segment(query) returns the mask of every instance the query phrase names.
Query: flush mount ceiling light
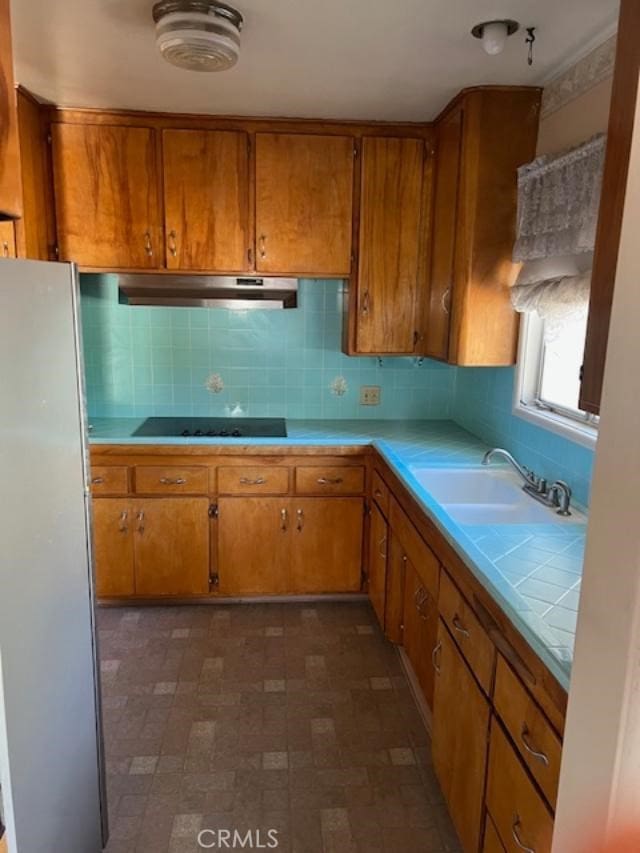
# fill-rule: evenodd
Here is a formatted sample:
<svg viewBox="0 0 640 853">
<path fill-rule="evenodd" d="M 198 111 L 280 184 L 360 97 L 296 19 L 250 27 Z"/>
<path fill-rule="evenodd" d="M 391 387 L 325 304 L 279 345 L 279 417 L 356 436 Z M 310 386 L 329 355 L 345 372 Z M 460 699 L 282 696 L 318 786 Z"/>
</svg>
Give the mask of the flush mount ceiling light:
<svg viewBox="0 0 640 853">
<path fill-rule="evenodd" d="M 483 48 L 488 55 L 496 55 L 502 52 L 506 43 L 508 37 L 518 31 L 519 27 L 519 23 L 513 20 L 507 19 L 500 19 L 483 22 L 478 24 L 472 28 L 471 33 L 475 38 L 481 39 Z"/>
<path fill-rule="evenodd" d="M 153 16 L 156 26 L 156 42 L 163 57 L 169 62 L 181 68 L 198 71 L 221 71 L 232 67 L 237 61 L 240 49 L 240 33 L 243 23 L 243 16 L 232 7 L 214 0 L 161 0 L 153 6 Z"/>
</svg>

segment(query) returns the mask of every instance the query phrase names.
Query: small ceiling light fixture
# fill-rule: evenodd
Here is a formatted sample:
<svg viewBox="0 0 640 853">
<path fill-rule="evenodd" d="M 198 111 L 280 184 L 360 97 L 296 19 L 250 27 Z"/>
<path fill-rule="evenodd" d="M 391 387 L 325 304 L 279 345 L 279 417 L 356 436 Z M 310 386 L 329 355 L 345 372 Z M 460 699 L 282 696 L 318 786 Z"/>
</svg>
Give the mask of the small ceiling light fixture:
<svg viewBox="0 0 640 853">
<path fill-rule="evenodd" d="M 243 24 L 243 16 L 232 7 L 216 0 L 161 0 L 153 6 L 153 16 L 156 26 L 156 42 L 163 57 L 169 62 L 181 68 L 196 71 L 221 71 L 232 67 L 237 61 L 240 49 L 240 34 Z"/>
<path fill-rule="evenodd" d="M 487 54 L 492 55 L 500 54 L 504 49 L 508 37 L 518 31 L 519 27 L 519 23 L 513 20 L 506 19 L 488 21 L 477 24 L 472 28 L 471 33 L 474 37 L 481 40 L 483 48 Z"/>
</svg>

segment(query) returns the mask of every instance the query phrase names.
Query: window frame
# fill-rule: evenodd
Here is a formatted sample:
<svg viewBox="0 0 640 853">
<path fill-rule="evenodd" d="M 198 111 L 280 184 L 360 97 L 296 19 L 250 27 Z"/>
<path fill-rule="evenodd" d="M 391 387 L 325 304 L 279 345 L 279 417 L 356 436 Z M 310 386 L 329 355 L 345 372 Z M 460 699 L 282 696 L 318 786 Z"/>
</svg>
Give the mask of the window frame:
<svg viewBox="0 0 640 853">
<path fill-rule="evenodd" d="M 544 345 L 543 327 L 545 322 L 535 314 L 525 313 L 521 318 L 516 377 L 514 385 L 513 412 L 516 416 L 587 447 L 593 449 L 597 441 L 599 419 L 592 415 L 546 402 L 540 395 L 542 376 Z"/>
</svg>

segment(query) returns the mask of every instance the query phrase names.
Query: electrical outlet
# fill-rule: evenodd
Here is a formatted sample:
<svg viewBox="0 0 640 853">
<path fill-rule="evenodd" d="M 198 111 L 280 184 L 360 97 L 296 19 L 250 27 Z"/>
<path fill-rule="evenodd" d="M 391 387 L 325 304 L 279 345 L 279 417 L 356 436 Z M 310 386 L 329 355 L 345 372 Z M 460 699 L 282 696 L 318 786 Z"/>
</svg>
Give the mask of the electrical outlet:
<svg viewBox="0 0 640 853">
<path fill-rule="evenodd" d="M 376 406 L 380 404 L 381 394 L 380 386 L 360 386 L 360 404 L 368 406 Z"/>
</svg>

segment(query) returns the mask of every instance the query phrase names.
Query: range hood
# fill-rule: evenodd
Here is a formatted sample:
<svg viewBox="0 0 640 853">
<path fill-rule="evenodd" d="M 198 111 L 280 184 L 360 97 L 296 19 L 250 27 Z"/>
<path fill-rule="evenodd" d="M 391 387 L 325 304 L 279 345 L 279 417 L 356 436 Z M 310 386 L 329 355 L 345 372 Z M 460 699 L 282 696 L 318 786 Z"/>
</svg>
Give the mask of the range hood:
<svg viewBox="0 0 640 853">
<path fill-rule="evenodd" d="M 124 304 L 150 306 L 222 308 L 241 310 L 297 308 L 297 279 L 193 275 L 181 276 L 166 274 L 148 274 L 130 275 L 119 275 L 119 301 Z"/>
</svg>

